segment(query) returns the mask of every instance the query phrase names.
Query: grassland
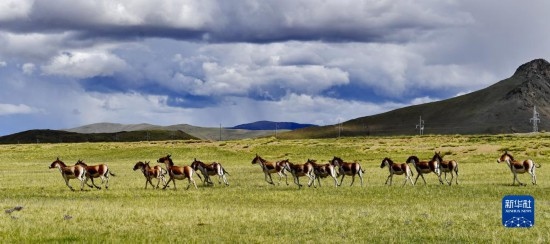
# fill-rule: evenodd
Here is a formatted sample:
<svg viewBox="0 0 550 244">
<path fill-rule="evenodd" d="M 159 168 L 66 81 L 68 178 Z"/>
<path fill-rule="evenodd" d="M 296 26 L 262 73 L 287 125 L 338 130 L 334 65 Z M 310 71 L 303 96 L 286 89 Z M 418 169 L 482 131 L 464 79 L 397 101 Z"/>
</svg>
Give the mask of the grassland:
<svg viewBox="0 0 550 244">
<path fill-rule="evenodd" d="M 295 140 L 279 140 L 272 138 L 219 142 L 177 141 L 155 142 L 0 145 L 0 209 L 7 210 L 20 205 L 23 209 L 10 214 L 2 212 L 0 216 L 0 243 L 33 242 L 237 242 L 267 243 L 300 242 L 365 242 L 374 243 L 403 242 L 550 243 L 550 166 L 548 158 L 550 154 L 550 134 L 533 135 L 457 136 L 417 136 Z M 252 165 L 251 161 L 256 153 L 267 159 L 287 159 L 302 163 L 310 157 L 324 162 L 337 155 L 348 161 L 359 160 L 366 171 L 365 186 L 360 188 L 358 179 L 350 188 L 350 177 L 345 178 L 342 187 L 335 188 L 329 179 L 322 180 L 323 187 L 298 189 L 296 185 L 268 185 L 258 165 Z M 178 190 L 143 189 L 145 182 L 140 172 L 131 171 L 133 166 L 139 160 L 155 160 L 169 152 L 177 165 L 188 165 L 195 158 L 205 161 L 220 161 L 229 172 L 230 187 L 199 185 L 199 189 L 185 190 L 187 181 L 177 181 Z M 434 151 L 445 153 L 445 158 L 459 161 L 460 176 L 458 185 L 449 186 L 439 185 L 434 174 L 425 177 L 429 184 L 401 187 L 403 176 L 395 176 L 393 186 L 383 186 L 389 171 L 380 168 L 381 161 L 385 156 L 401 162 L 414 153 L 424 160 L 432 157 Z M 58 156 L 69 164 L 81 158 L 90 164 L 107 163 L 118 176 L 112 177 L 109 190 L 70 191 L 65 185 L 57 169 L 48 169 L 49 164 Z M 508 194 L 526 194 L 534 196 L 536 203 L 535 227 L 527 229 L 507 229 L 501 225 L 501 199 Z M 508 150 L 517 158 L 531 158 L 543 165 L 537 171 L 539 185 L 511 186 L 512 176 L 506 165 L 497 164 L 496 159 L 503 150 Z M 529 175 L 520 175 L 520 180 L 530 184 Z M 74 188 L 79 184 L 74 180 L 70 180 Z"/>
</svg>

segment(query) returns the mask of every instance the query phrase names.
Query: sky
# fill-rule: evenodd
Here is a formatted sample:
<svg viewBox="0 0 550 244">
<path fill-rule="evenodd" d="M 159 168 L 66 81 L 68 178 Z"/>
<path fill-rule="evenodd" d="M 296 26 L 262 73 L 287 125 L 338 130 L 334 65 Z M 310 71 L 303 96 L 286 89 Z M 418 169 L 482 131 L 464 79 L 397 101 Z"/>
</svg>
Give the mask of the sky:
<svg viewBox="0 0 550 244">
<path fill-rule="evenodd" d="M 0 136 L 32 129 L 64 129 L 102 122 L 130 124 L 147 123 L 159 125 L 188 124 L 207 127 L 230 126 L 262 120 L 283 121 L 329 125 L 360 117 L 381 113 L 403 107 L 450 98 L 484 88 L 511 76 L 519 65 L 537 58 L 550 59 L 550 1 L 537 0 L 529 1 L 492 0 L 482 1 L 425 0 L 336 0 L 332 1 L 266 0 L 262 1 L 234 0 L 158 0 L 1 0 L 0 5 Z"/>
</svg>

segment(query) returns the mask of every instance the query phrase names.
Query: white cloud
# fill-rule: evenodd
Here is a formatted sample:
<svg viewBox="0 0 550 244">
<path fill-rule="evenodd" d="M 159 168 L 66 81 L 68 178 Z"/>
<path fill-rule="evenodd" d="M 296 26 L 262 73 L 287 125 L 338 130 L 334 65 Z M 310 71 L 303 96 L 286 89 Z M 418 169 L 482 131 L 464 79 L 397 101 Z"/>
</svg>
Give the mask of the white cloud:
<svg viewBox="0 0 550 244">
<path fill-rule="evenodd" d="M 7 66 L 7 62 L 3 61 L 0 61 L 0 69 L 2 67 L 6 67 Z"/>
<path fill-rule="evenodd" d="M 410 103 L 411 105 L 415 105 L 427 103 L 438 101 L 438 99 L 434 99 L 428 96 L 426 96 L 422 97 L 414 98 Z"/>
<path fill-rule="evenodd" d="M 10 104 L 0 103 L 0 116 L 8 115 L 21 114 L 29 114 L 38 112 L 39 110 L 24 104 Z"/>
<path fill-rule="evenodd" d="M 27 16 L 32 8 L 33 1 L 19 0 L 4 0 L 0 1 L 0 21 L 10 20 L 14 19 L 23 18 Z"/>
<path fill-rule="evenodd" d="M 206 81 L 195 88 L 195 93 L 201 95 L 223 94 L 242 95 L 250 93 L 252 89 L 269 89 L 269 86 L 275 86 L 274 90 L 290 91 L 311 94 L 316 94 L 332 86 L 346 84 L 350 81 L 347 73 L 337 68 L 329 68 L 317 65 L 299 66 L 274 66 L 252 67 L 245 64 L 223 67 L 216 63 L 204 63 L 203 67 L 205 74 Z"/>
<path fill-rule="evenodd" d="M 64 46 L 69 46 L 65 42 L 70 35 L 66 33 L 12 33 L 0 31 L 0 52 L 3 58 L 8 58 L 8 60 L 18 60 L 21 62 L 42 62 L 57 54 Z"/>
<path fill-rule="evenodd" d="M 22 65 L 22 72 L 25 74 L 29 75 L 33 74 L 36 68 L 36 65 L 32 63 L 26 63 Z"/>
<path fill-rule="evenodd" d="M 113 54 L 105 52 L 81 52 L 78 51 L 74 52 L 64 52 L 53 58 L 49 64 L 42 66 L 42 70 L 45 74 L 67 76 L 80 79 L 89 78 L 96 76 L 108 76 L 112 75 L 116 72 L 123 70 L 127 67 L 125 61 Z"/>
</svg>

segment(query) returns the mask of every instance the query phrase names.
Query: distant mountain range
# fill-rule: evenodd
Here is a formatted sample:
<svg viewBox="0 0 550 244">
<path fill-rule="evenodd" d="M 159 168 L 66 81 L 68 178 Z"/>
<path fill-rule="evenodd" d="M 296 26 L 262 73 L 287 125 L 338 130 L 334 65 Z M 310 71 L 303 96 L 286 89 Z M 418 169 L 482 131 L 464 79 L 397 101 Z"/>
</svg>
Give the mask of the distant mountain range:
<svg viewBox="0 0 550 244">
<path fill-rule="evenodd" d="M 252 130 L 214 127 L 206 127 L 194 126 L 186 124 L 180 124 L 167 126 L 163 126 L 147 124 L 129 124 L 107 123 L 97 123 L 69 129 L 65 131 L 81 133 L 111 133 L 123 131 L 149 131 L 153 130 L 164 131 L 181 131 L 199 139 L 210 140 L 234 140 L 248 138 L 253 138 L 274 135 L 275 133 L 274 129 L 260 130 Z M 282 130 L 283 132 L 288 130 Z"/>
<path fill-rule="evenodd" d="M 320 138 L 344 136 L 393 135 L 409 135 L 420 134 L 417 126 L 422 119 L 424 128 L 424 134 L 488 134 L 511 133 L 523 133 L 532 132 L 533 126 L 529 119 L 533 117 L 535 105 L 541 121 L 538 125 L 538 131 L 550 131 L 550 63 L 542 59 L 536 59 L 520 66 L 512 76 L 484 89 L 460 96 L 441 101 L 406 107 L 380 114 L 363 117 L 344 122 L 338 126 L 332 126 L 310 127 L 280 134 L 279 138 Z"/>
<path fill-rule="evenodd" d="M 292 122 L 280 122 L 260 121 L 255 123 L 244 124 L 229 128 L 222 128 L 202 127 L 183 124 L 164 126 L 155 125 L 143 123 L 139 124 L 97 123 L 82 126 L 64 130 L 31 130 L 0 137 L 0 143 L 6 144 L 29 143 L 46 143 L 69 142 L 101 142 L 118 141 L 125 142 L 134 141 L 187 139 L 208 140 L 235 140 L 247 138 L 254 138 L 275 135 L 276 127 L 279 132 L 285 132 L 297 128 L 303 128 L 314 125 L 294 123 Z"/>
<path fill-rule="evenodd" d="M 81 142 L 122 142 L 145 141 L 179 140 L 188 140 L 193 139 L 198 140 L 199 138 L 190 135 L 182 131 L 153 130 L 149 131 L 138 130 L 136 131 L 125 131 L 109 133 L 81 133 L 56 130 L 30 130 L 0 137 L 0 144 L 41 143 Z"/>
<path fill-rule="evenodd" d="M 233 129 L 258 130 L 293 130 L 310 127 L 314 126 L 318 126 L 317 125 L 311 124 L 303 124 L 292 122 L 282 122 L 262 121 L 258 121 L 251 123 L 238 125 L 230 128 Z"/>
</svg>

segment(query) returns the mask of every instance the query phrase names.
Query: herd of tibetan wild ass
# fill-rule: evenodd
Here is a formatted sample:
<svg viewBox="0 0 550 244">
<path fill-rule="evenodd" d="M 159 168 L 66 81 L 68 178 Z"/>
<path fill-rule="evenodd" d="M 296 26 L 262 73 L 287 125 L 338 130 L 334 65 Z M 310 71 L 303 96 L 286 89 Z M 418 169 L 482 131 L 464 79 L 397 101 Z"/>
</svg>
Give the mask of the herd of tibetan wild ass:
<svg viewBox="0 0 550 244">
<path fill-rule="evenodd" d="M 315 185 L 315 178 L 321 187 L 320 178 L 332 177 L 335 186 L 340 186 L 346 175 L 353 177 L 350 186 L 354 184 L 355 176 L 358 176 L 363 187 L 363 176 L 365 172 L 359 162 L 347 162 L 336 156 L 326 164 L 319 164 L 309 158 L 305 164 L 295 164 L 286 159 L 275 162 L 267 161 L 256 154 L 251 164 L 259 164 L 264 174 L 265 180 L 270 184 L 274 184 L 271 174 L 276 173 L 279 177 L 279 184 L 284 176 L 288 186 L 287 171 L 293 176 L 294 182 L 300 188 L 299 178 L 305 175 L 308 179 L 308 186 Z M 176 189 L 176 180 L 188 179 L 187 190 L 192 184 L 197 188 L 193 177 L 196 172 L 201 172 L 197 175 L 205 185 L 214 185 L 210 176 L 218 176 L 219 184 L 223 181 L 225 185 L 229 185 L 227 178 L 229 174 L 219 162 L 207 164 L 195 159 L 190 166 L 175 166 L 170 155 L 157 159 L 159 164 L 165 164 L 165 169 L 158 165 L 151 167 L 148 162 L 137 162 L 133 168 L 134 172 L 140 168 L 145 178 L 145 189 L 149 183 L 153 187 L 158 188 L 162 179 L 164 190 L 172 180 L 174 189 Z M 393 175 L 405 175 L 403 186 L 409 181 L 413 186 L 420 176 L 426 185 L 424 175 L 432 172 L 436 174 L 440 183 L 444 184 L 441 176 L 443 172 L 446 183 L 452 185 L 453 177 L 458 185 L 458 162 L 454 160 L 445 161 L 440 153 L 436 152 L 430 161 L 421 161 L 415 156 L 410 156 L 405 163 L 395 163 L 389 158 L 384 158 L 381 163 L 380 168 L 388 167 L 389 173 L 385 184 L 392 184 Z M 79 179 L 82 191 L 85 184 L 92 188 L 102 189 L 94 184 L 94 178 L 101 178 L 101 185 L 105 184 L 106 189 L 109 185 L 109 176 L 116 176 L 105 164 L 93 165 L 89 166 L 79 159 L 75 165 L 68 166 L 58 158 L 48 168 L 58 168 L 69 189 L 74 190 L 69 184 L 69 179 Z M 497 163 L 506 162 L 513 175 L 513 186 L 517 180 L 519 185 L 526 185 L 518 180 L 517 174 L 530 173 L 533 184 L 536 184 L 535 169 L 542 167 L 530 159 L 519 161 L 515 160 L 511 154 L 505 152 L 497 159 Z M 413 173 L 409 164 L 413 165 L 417 173 L 416 180 L 412 182 Z M 152 184 L 152 179 L 157 179 L 156 187 Z M 447 172 L 451 177 L 450 181 L 447 180 Z M 88 179 L 92 181 L 92 185 L 88 184 Z M 169 178 L 166 182 L 166 174 Z M 340 175 L 340 181 L 337 180 Z"/>
</svg>

